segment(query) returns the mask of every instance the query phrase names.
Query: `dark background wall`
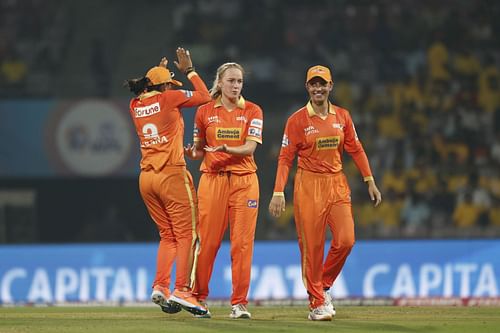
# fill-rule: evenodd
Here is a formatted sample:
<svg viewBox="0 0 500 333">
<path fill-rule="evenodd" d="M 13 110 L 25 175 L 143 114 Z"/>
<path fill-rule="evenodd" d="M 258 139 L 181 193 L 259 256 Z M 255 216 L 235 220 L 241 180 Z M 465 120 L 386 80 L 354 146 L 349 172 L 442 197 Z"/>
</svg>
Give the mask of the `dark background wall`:
<svg viewBox="0 0 500 333">
<path fill-rule="evenodd" d="M 332 69 L 335 83 L 332 101 L 350 110 L 384 198 L 384 205 L 373 211 L 359 174 L 347 155 L 344 166 L 353 191 L 354 210 L 358 238 L 443 238 L 498 237 L 500 233 L 500 42 L 499 3 L 495 1 L 284 1 L 262 0 L 152 1 L 74 1 L 0 0 L 0 206 L 0 243 L 51 242 L 136 241 L 156 239 L 156 233 L 137 191 L 138 159 L 137 140 L 129 132 L 126 106 L 130 94 L 121 86 L 124 79 L 141 76 L 164 55 L 172 61 L 177 45 L 189 48 L 198 71 L 210 87 L 217 67 L 225 61 L 239 61 L 247 71 L 243 95 L 262 106 L 265 114 L 264 144 L 257 149 L 256 156 L 261 184 L 261 197 L 257 235 L 259 239 L 291 239 L 295 237 L 291 208 L 280 221 L 269 217 L 267 207 L 272 191 L 277 156 L 286 117 L 307 102 L 304 81 L 307 67 L 323 63 Z M 107 154 L 95 149 L 89 158 L 77 152 L 95 146 L 111 147 Z M 190 162 L 189 169 L 198 180 L 197 164 Z M 291 181 L 287 190 L 288 203 L 292 202 Z M 186 124 L 192 124 L 192 110 L 186 116 Z M 186 125 L 186 142 L 189 142 L 191 127 Z M 86 104 L 86 110 L 75 111 L 76 105 Z M 122 156 L 118 166 L 105 168 Z M 187 82 L 179 72 L 176 77 Z"/>
</svg>

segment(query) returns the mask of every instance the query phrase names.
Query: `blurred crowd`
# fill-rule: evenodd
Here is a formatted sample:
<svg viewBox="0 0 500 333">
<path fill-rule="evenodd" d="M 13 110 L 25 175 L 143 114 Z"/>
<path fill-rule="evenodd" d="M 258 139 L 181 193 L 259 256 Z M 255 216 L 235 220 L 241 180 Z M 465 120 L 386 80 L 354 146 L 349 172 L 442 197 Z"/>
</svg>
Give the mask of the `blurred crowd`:
<svg viewBox="0 0 500 333">
<path fill-rule="evenodd" d="M 0 98 L 16 98 L 53 96 L 54 90 L 54 80 L 60 72 L 65 63 L 65 56 L 68 51 L 69 39 L 72 32 L 72 26 L 67 6 L 63 6 L 59 0 L 30 0 L 26 1 L 14 0 L 0 0 Z"/>
<path fill-rule="evenodd" d="M 168 26 L 164 34 L 171 45 L 182 45 L 190 49 L 195 58 L 197 68 L 209 85 L 217 67 L 226 60 L 239 62 L 248 70 L 243 93 L 263 106 L 265 114 L 264 145 L 257 150 L 262 186 L 260 218 L 257 237 L 270 239 L 295 237 L 291 207 L 278 221 L 267 215 L 267 205 L 271 194 L 276 161 L 284 123 L 288 115 L 306 103 L 306 93 L 304 89 L 305 70 L 316 63 L 331 66 L 335 80 L 333 102 L 350 110 L 384 198 L 382 206 L 373 210 L 360 176 L 350 159 L 346 156 L 346 172 L 351 184 L 357 233 L 359 238 L 500 237 L 500 66 L 500 2 L 484 0 L 478 1 L 384 0 L 372 2 L 356 1 L 200 0 L 150 1 L 148 5 L 164 11 Z M 73 27 L 64 7 L 57 1 L 31 1 L 0 0 L 0 98 L 40 96 L 40 84 L 55 77 L 63 64 Z M 98 55 L 93 66 L 101 66 L 99 73 L 113 73 L 113 62 L 103 63 Z M 136 23 L 133 29 L 150 29 L 150 25 Z M 292 186 L 286 191 L 291 200 Z M 96 43 L 97 51 L 106 46 Z M 46 96 L 59 97 L 46 91 Z"/>
</svg>

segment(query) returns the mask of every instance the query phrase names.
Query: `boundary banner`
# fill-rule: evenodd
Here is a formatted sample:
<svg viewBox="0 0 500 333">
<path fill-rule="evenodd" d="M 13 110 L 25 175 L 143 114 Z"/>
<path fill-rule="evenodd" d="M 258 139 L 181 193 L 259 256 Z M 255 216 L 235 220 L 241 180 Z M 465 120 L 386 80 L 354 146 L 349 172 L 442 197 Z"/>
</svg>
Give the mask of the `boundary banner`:
<svg viewBox="0 0 500 333">
<path fill-rule="evenodd" d="M 426 303 L 446 303 L 451 299 L 462 305 L 498 304 L 500 273 L 500 240 L 452 240 L 446 241 L 427 240 L 423 241 L 360 241 L 356 244 L 331 292 L 335 298 L 354 301 L 361 299 L 383 300 L 390 299 L 397 305 L 416 305 Z M 35 303 L 94 302 L 148 302 L 155 270 L 157 243 L 133 243 L 133 244 L 13 245 L 0 246 L 0 304 Z M 281 242 L 256 242 L 254 253 L 249 298 L 256 302 L 268 302 L 284 300 L 302 300 L 308 297 L 303 285 L 298 244 L 293 241 Z M 223 300 L 230 298 L 231 288 L 230 248 L 228 243 L 223 243 L 217 257 L 210 286 L 210 298 Z"/>
</svg>

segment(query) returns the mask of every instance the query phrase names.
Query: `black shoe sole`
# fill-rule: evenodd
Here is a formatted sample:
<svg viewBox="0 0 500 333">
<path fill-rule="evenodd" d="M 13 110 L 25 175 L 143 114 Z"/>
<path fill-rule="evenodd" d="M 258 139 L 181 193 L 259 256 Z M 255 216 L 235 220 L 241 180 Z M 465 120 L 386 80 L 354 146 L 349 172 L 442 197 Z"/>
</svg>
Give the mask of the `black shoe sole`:
<svg viewBox="0 0 500 333">
<path fill-rule="evenodd" d="M 169 314 L 174 314 L 180 312 L 182 309 L 182 307 L 176 303 L 169 303 L 169 306 L 166 306 L 160 305 L 162 311 Z"/>
<path fill-rule="evenodd" d="M 199 308 L 195 307 L 189 307 L 176 302 L 172 300 L 170 300 L 170 304 L 178 306 L 194 315 L 203 315 L 207 314 L 208 310 L 203 310 Z"/>
</svg>

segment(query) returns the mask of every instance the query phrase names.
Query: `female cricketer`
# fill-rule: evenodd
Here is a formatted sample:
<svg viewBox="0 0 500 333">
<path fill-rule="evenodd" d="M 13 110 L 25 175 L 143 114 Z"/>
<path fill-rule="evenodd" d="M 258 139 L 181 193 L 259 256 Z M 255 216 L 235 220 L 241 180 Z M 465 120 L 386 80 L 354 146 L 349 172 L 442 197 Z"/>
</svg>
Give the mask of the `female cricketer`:
<svg viewBox="0 0 500 333">
<path fill-rule="evenodd" d="M 307 73 L 305 86 L 310 98 L 307 104 L 290 116 L 286 124 L 279 157 L 274 192 L 269 207 L 270 214 L 278 218 L 285 209 L 284 190 L 290 170 L 296 155 L 298 155 L 298 166 L 294 183 L 294 214 L 301 257 L 303 280 L 309 296 L 310 306 L 309 320 L 330 320 L 336 314 L 328 291 L 340 272 L 355 242 L 354 228 L 349 185 L 342 169 L 342 154 L 344 150 L 351 155 L 367 186 L 369 195 L 375 206 L 379 205 L 382 199 L 372 174 L 367 156 L 358 137 L 352 120 L 348 111 L 329 102 L 329 95 L 333 88 L 333 82 L 330 70 L 324 66 L 317 65 L 310 68 Z M 323 262 L 326 231 L 327 225 L 330 229 L 333 237 L 325 262 Z"/>
<path fill-rule="evenodd" d="M 180 108 L 198 106 L 211 100 L 209 92 L 205 84 L 194 70 L 189 51 L 178 47 L 177 52 L 178 62 L 174 62 L 179 70 L 187 76 L 196 90 L 174 90 L 174 86 L 181 86 L 182 82 L 172 79 L 172 74 L 166 67 L 168 61 L 164 57 L 159 65 L 150 69 L 144 77 L 127 81 L 128 88 L 137 96 L 130 101 L 130 113 L 139 138 L 142 156 L 140 164 L 141 171 L 139 181 L 140 193 L 149 212 L 159 231 L 160 241 L 157 256 L 157 270 L 153 284 L 152 301 L 160 306 L 164 312 L 173 313 L 180 311 L 181 307 L 194 314 L 202 315 L 207 313 L 207 309 L 200 305 L 192 294 L 192 286 L 199 240 L 197 233 L 198 222 L 197 201 L 192 178 L 186 167 L 183 146 L 184 124 Z M 170 293 L 170 276 L 174 261 L 176 262 L 175 292 Z"/>
<path fill-rule="evenodd" d="M 229 317 L 235 319 L 243 318 L 250 319 L 251 315 L 246 306 L 248 302 L 247 298 L 250 282 L 251 266 L 259 200 L 259 186 L 253 154 L 258 144 L 262 144 L 263 112 L 259 106 L 241 97 L 244 70 L 238 63 L 225 63 L 219 67 L 211 90 L 212 102 L 199 107 L 195 115 L 194 146 L 186 146 L 186 154 L 194 159 L 203 158 L 200 169 L 202 173 L 198 189 L 200 220 L 200 233 L 201 245 L 195 283 L 194 294 L 204 305 L 209 293 L 209 283 L 216 255 L 220 247 L 225 232 L 229 223 L 230 231 L 232 276 L 231 312 Z M 205 317 L 211 317 L 209 312 Z"/>
</svg>

